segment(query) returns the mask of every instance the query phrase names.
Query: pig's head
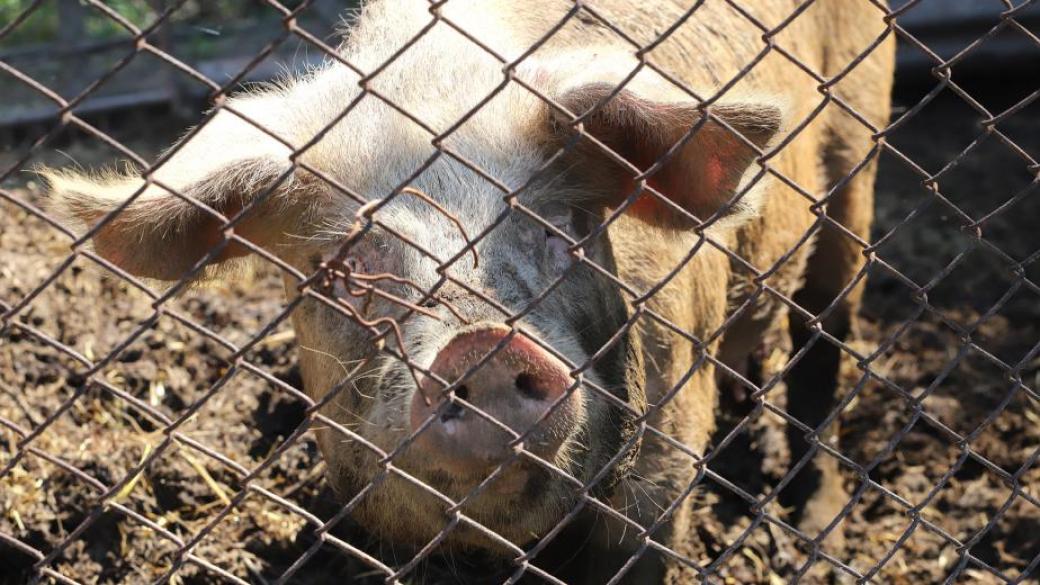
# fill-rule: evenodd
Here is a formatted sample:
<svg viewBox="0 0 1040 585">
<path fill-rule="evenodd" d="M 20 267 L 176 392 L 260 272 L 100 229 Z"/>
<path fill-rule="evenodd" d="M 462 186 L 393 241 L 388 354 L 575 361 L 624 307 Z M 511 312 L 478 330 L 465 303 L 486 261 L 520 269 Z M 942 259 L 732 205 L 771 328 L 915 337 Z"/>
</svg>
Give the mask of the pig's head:
<svg viewBox="0 0 1040 585">
<path fill-rule="evenodd" d="M 232 99 L 145 179 L 124 176 L 89 177 L 50 172 L 54 206 L 92 231 L 95 252 L 128 274 L 161 281 L 231 278 L 236 273 L 222 269 L 263 251 L 306 275 L 325 272 L 302 289 L 299 275 L 285 275 L 287 296 L 300 301 L 293 313 L 305 391 L 323 405 L 316 431 L 331 482 L 346 500 L 357 497 L 352 512 L 368 529 L 399 542 L 424 543 L 453 522 L 452 539 L 473 546 L 494 547 L 474 522 L 518 544 L 543 534 L 574 508 L 584 483 L 594 495 L 607 491 L 625 472 L 638 448 L 636 419 L 645 408 L 643 363 L 630 300 L 643 293 L 621 284 L 614 259 L 612 229 L 601 229 L 609 216 L 645 233 L 641 246 L 667 245 L 666 233 L 695 228 L 695 217 L 723 227 L 754 211 L 754 195 L 741 192 L 760 152 L 780 126 L 780 110 L 770 105 L 746 101 L 701 107 L 692 99 L 634 84 L 618 91 L 613 82 L 565 80 L 536 68 L 529 79 L 557 104 L 553 106 L 513 82 L 440 140 L 374 95 L 358 97 L 355 80 L 334 67 L 282 89 Z M 452 104 L 434 88 L 428 94 L 393 100 L 439 133 L 456 123 L 472 104 Z M 449 503 L 462 501 L 460 521 Z"/>
</svg>

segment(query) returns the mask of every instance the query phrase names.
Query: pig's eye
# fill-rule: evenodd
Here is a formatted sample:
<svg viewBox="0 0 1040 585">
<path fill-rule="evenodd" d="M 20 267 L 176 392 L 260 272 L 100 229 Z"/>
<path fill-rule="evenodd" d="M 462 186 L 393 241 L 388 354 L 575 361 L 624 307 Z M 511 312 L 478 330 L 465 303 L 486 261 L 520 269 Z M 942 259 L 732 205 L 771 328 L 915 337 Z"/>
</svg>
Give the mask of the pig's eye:
<svg viewBox="0 0 1040 585">
<path fill-rule="evenodd" d="M 566 239 L 547 229 L 545 231 L 546 242 L 550 249 L 566 254 L 571 244 Z"/>
<path fill-rule="evenodd" d="M 546 228 L 544 231 L 547 251 L 555 268 L 560 269 L 566 268 L 573 260 L 568 250 L 572 244 L 568 240 L 550 229 Z M 550 223 L 560 231 L 568 235 L 571 233 L 570 216 L 549 218 Z"/>
<path fill-rule="evenodd" d="M 357 257 L 352 256 L 348 256 L 344 261 L 345 265 L 353 272 L 358 272 L 362 273 L 367 272 L 367 268 L 363 260 Z"/>
</svg>

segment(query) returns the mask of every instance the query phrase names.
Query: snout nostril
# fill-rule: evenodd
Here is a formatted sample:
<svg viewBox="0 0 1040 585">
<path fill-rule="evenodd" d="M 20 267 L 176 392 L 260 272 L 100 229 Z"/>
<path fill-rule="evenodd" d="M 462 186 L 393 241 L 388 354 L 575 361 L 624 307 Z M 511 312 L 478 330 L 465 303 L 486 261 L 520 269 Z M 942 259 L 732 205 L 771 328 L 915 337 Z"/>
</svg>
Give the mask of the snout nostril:
<svg viewBox="0 0 1040 585">
<path fill-rule="evenodd" d="M 537 387 L 534 377 L 527 373 L 519 373 L 515 380 L 515 385 L 522 395 L 533 400 L 545 400 L 545 392 Z"/>
</svg>

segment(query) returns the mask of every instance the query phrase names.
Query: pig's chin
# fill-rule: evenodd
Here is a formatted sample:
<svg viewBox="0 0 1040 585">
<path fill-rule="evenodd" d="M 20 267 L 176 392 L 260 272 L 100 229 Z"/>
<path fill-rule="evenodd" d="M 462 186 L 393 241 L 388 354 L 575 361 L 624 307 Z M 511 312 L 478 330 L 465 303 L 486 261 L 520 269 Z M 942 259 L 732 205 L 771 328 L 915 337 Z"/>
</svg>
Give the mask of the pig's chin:
<svg viewBox="0 0 1040 585">
<path fill-rule="evenodd" d="M 364 499 L 354 513 L 355 518 L 368 531 L 385 541 L 418 549 L 443 536 L 442 550 L 453 550 L 457 552 L 487 552 L 497 555 L 511 555 L 514 551 L 502 544 L 502 539 L 520 547 L 529 545 L 545 535 L 577 505 L 577 490 L 570 484 L 538 466 L 514 461 L 485 483 L 488 475 L 472 474 L 464 475 L 436 469 L 436 462 L 431 461 L 425 471 L 407 468 L 403 459 L 399 468 L 426 486 L 421 488 L 411 481 L 392 476 Z M 453 522 L 454 512 L 443 497 L 462 504 L 459 512 L 466 518 Z M 432 495 L 432 489 L 441 495 Z"/>
<path fill-rule="evenodd" d="M 515 461 L 488 480 L 488 475 L 457 476 L 448 478 L 434 474 L 430 476 L 430 483 L 457 502 L 466 499 L 461 511 L 473 520 L 519 546 L 538 539 L 554 527 L 577 502 L 576 489 L 552 472 L 548 472 L 535 464 Z M 460 545 L 477 548 L 495 548 L 495 544 L 487 536 L 471 531 L 461 531 L 455 540 Z"/>
<path fill-rule="evenodd" d="M 473 512 L 499 511 L 504 508 L 530 509 L 544 505 L 553 498 L 553 507 L 558 507 L 564 503 L 558 499 L 576 491 L 553 467 L 573 476 L 576 470 L 570 468 L 573 463 L 572 457 L 567 454 L 572 452 L 576 443 L 573 439 L 567 439 L 558 455 L 549 460 L 538 461 L 532 455 L 522 454 L 500 460 L 490 460 L 477 467 L 461 467 L 449 461 L 430 457 L 422 458 L 402 457 L 401 464 L 403 469 L 411 470 L 417 477 L 439 492 L 457 502 L 466 499 L 463 510 Z"/>
<path fill-rule="evenodd" d="M 485 503 L 494 498 L 500 501 L 519 502 L 541 502 L 545 496 L 546 489 L 555 482 L 566 483 L 559 473 L 536 461 L 521 455 L 510 460 L 491 462 L 477 469 L 455 469 L 447 465 L 439 465 L 435 459 L 425 463 L 431 466 L 425 473 L 420 472 L 432 486 L 456 501 L 466 498 L 476 504 Z M 547 463 L 573 475 L 573 470 L 568 469 L 568 461 L 562 458 Z"/>
<path fill-rule="evenodd" d="M 400 460 L 401 468 L 444 496 L 462 505 L 460 511 L 467 517 L 516 545 L 521 546 L 538 539 L 554 527 L 577 503 L 577 489 L 556 471 L 522 455 L 505 462 L 491 462 L 478 469 L 457 469 L 431 458 L 417 462 L 405 456 Z M 491 538 L 477 530 L 463 528 L 452 532 L 448 539 L 453 545 L 468 549 L 499 550 L 500 546 Z M 432 505 L 409 511 L 429 517 L 416 520 L 415 526 L 443 527 L 449 517 L 437 513 L 438 506 Z M 548 462 L 573 477 L 577 472 L 571 458 L 562 455 Z M 572 452 L 572 439 L 568 439 L 560 453 Z M 435 533 L 426 533 L 420 539 L 423 543 L 433 537 Z"/>
</svg>

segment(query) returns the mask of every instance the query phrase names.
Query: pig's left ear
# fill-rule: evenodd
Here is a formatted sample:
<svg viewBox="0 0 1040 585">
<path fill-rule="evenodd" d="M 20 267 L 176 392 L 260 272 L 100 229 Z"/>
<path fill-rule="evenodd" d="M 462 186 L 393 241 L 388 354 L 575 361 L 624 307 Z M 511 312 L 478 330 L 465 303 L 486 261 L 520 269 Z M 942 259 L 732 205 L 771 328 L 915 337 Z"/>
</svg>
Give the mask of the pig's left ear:
<svg viewBox="0 0 1040 585">
<path fill-rule="evenodd" d="M 205 279 L 219 272 L 213 269 L 249 254 L 256 247 L 277 254 L 293 235 L 301 233 L 325 193 L 320 180 L 297 167 L 290 161 L 291 149 L 230 111 L 219 111 L 214 118 L 167 158 L 148 181 L 128 173 L 108 173 L 94 176 L 65 171 L 42 171 L 50 187 L 48 208 L 65 218 L 68 224 L 90 230 L 95 253 L 134 276 L 165 281 Z M 290 132 L 276 126 L 284 116 L 277 108 L 279 102 L 268 96 L 231 100 L 237 109 L 288 136 Z M 197 270 L 204 261 L 207 270 Z"/>
<path fill-rule="evenodd" d="M 635 192 L 637 174 L 604 149 L 596 140 L 643 172 L 651 170 L 646 182 L 679 207 L 703 221 L 720 212 L 725 216 L 747 215 L 757 209 L 754 193 L 733 200 L 742 178 L 782 125 L 781 108 L 765 103 L 726 103 L 703 108 L 692 102 L 655 101 L 624 89 L 618 92 L 610 84 L 591 84 L 568 91 L 557 101 L 581 119 L 581 127 L 587 135 L 580 138 L 576 151 L 580 160 L 576 166 L 606 193 L 605 207 L 617 207 Z M 630 213 L 649 223 L 671 227 L 687 226 L 691 223 L 667 203 L 645 191 L 629 209 Z M 559 133 L 573 135 L 576 126 L 556 115 L 554 124 Z"/>
</svg>

